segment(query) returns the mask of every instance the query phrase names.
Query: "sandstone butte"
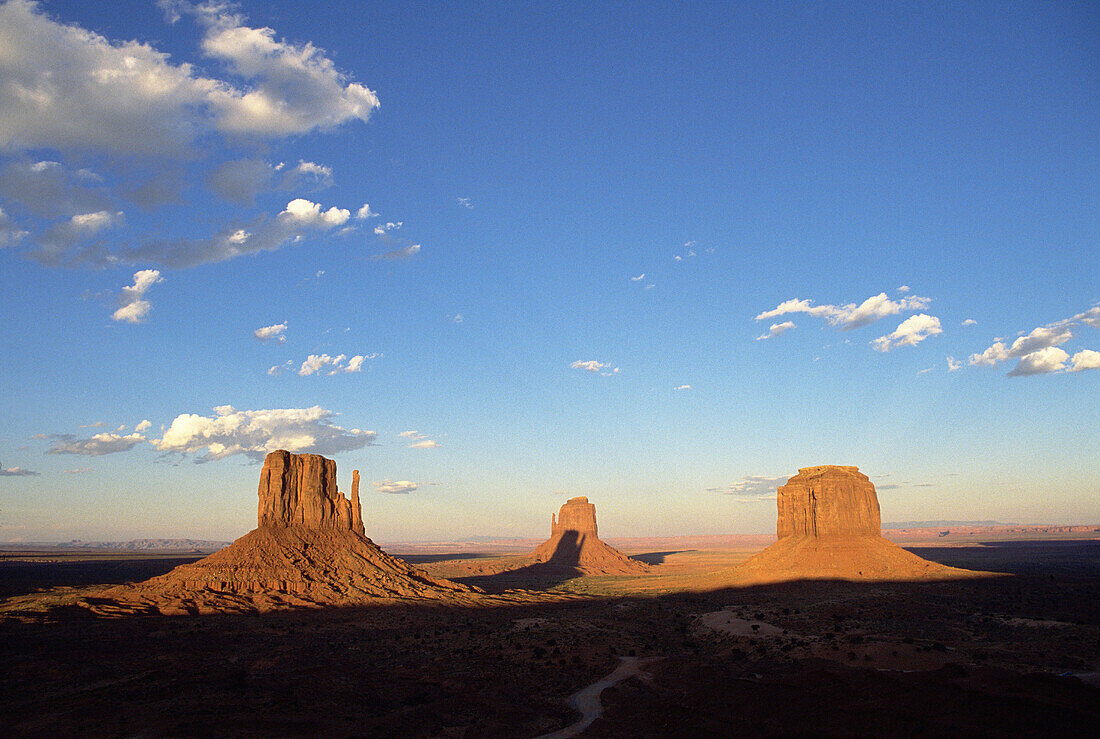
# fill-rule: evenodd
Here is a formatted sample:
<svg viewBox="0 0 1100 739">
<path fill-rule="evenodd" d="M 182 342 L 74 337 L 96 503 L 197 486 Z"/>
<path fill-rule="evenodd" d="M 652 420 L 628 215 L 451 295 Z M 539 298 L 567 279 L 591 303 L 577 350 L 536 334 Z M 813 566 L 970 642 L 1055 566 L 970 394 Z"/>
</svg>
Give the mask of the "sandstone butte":
<svg viewBox="0 0 1100 739">
<path fill-rule="evenodd" d="M 584 575 L 639 574 L 647 571 L 647 566 L 638 560 L 634 560 L 598 539 L 595 506 L 585 497 L 575 497 L 562 505 L 556 518 L 552 513 L 551 526 L 551 536 L 536 549 L 534 555 L 536 562 L 549 567 L 571 568 Z"/>
<path fill-rule="evenodd" d="M 383 551 L 366 536 L 361 513 L 358 470 L 354 472 L 350 500 L 337 489 L 336 463 L 317 454 L 294 454 L 280 449 L 267 455 L 260 474 L 257 528 L 210 556 L 140 583 L 116 587 L 87 599 L 85 605 L 100 613 L 130 612 L 191 613 L 230 611 L 261 611 L 290 606 L 347 605 L 383 598 L 456 599 L 473 593 L 469 587 L 432 576 Z"/>
<path fill-rule="evenodd" d="M 732 569 L 734 580 L 740 584 L 809 579 L 906 581 L 930 579 L 948 579 L 989 575 L 945 566 L 920 558 L 882 537 L 880 510 L 874 484 L 854 466 L 821 465 L 802 469 L 777 491 L 777 542 Z"/>
</svg>

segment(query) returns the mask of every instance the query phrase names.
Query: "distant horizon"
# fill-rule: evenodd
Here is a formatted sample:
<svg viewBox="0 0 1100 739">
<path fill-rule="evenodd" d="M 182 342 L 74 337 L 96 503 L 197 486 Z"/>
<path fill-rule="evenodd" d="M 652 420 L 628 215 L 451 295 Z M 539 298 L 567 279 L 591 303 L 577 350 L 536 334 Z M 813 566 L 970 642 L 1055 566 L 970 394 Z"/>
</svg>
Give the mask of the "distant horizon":
<svg viewBox="0 0 1100 739">
<path fill-rule="evenodd" d="M 232 538 L 253 527 L 257 462 L 278 447 L 337 459 L 343 489 L 358 468 L 367 529 L 392 540 L 440 541 L 495 531 L 511 538 L 540 530 L 565 498 L 589 496 L 610 535 L 766 533 L 774 527 L 776 485 L 810 464 L 854 464 L 875 483 L 884 513 L 897 520 L 1100 520 L 1100 282 L 1097 278 L 1100 147 L 1096 42 L 1100 4 L 667 3 L 397 4 L 259 2 L 0 0 L 0 301 L 5 316 L 0 376 L 0 539 Z"/>
</svg>

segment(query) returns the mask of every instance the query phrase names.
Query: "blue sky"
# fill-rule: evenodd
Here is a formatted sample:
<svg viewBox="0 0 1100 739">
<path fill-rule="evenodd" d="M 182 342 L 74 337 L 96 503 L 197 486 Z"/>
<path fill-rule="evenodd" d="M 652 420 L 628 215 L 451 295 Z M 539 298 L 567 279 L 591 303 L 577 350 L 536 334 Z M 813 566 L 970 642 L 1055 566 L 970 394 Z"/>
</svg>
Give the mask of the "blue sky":
<svg viewBox="0 0 1100 739">
<path fill-rule="evenodd" d="M 609 536 L 771 532 L 775 485 L 804 465 L 856 464 L 877 483 L 885 520 L 960 519 L 1100 522 L 1100 248 L 1100 78 L 1097 53 L 1100 12 L 1094 4 L 883 4 L 441 3 L 31 3 L 13 0 L 0 8 L 0 275 L 4 350 L 0 355 L 0 541 L 175 536 L 230 539 L 253 527 L 257 459 L 279 446 L 335 457 L 345 484 L 361 469 L 367 534 L 384 541 L 546 533 L 548 517 L 568 495 L 589 495 Z"/>
</svg>

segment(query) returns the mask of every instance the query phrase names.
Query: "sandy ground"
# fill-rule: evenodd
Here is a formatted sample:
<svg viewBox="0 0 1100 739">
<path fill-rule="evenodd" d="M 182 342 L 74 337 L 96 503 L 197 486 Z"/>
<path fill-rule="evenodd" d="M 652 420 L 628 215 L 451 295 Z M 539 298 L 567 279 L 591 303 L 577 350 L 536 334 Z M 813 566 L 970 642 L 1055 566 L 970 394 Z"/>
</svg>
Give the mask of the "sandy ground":
<svg viewBox="0 0 1100 739">
<path fill-rule="evenodd" d="M 0 561 L 0 684 L 6 729 L 13 735 L 220 735 L 539 736 L 572 725 L 580 718 L 569 697 L 613 673 L 624 656 L 645 660 L 646 680 L 634 675 L 600 692 L 603 713 L 582 736 L 817 735 L 1088 735 L 1100 719 L 1100 541 L 1053 539 L 1042 541 L 940 542 L 911 547 L 919 555 L 945 564 L 1002 573 L 977 580 L 914 583 L 814 581 L 726 588 L 714 576 L 754 553 L 751 548 L 625 550 L 653 565 L 646 576 L 561 578 L 467 608 L 384 600 L 367 607 L 293 610 L 256 615 L 99 618 L 74 605 L 92 582 L 117 583 L 166 571 L 179 559 L 149 557 L 41 562 Z M 442 551 L 407 557 L 437 575 L 491 578 L 518 554 L 485 552 L 459 561 Z"/>
</svg>

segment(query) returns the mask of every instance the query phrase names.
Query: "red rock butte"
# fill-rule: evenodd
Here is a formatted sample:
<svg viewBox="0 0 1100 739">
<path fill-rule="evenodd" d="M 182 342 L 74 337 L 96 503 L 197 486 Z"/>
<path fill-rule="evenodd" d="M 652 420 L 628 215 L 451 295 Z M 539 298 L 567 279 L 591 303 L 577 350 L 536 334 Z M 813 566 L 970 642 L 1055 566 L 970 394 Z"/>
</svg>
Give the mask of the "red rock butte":
<svg viewBox="0 0 1100 739">
<path fill-rule="evenodd" d="M 950 579 L 985 574 L 945 566 L 922 559 L 882 537 L 880 509 L 874 484 L 854 466 L 821 465 L 802 469 L 777 490 L 777 542 L 733 569 L 735 580 L 744 584 L 802 579 L 893 580 Z"/>
<path fill-rule="evenodd" d="M 645 563 L 632 559 L 598 539 L 595 506 L 585 497 L 575 497 L 563 504 L 556 517 L 552 513 L 550 538 L 536 549 L 534 554 L 536 562 L 546 565 L 574 569 L 581 575 L 639 574 L 648 571 Z"/>
<path fill-rule="evenodd" d="M 88 601 L 88 608 L 103 613 L 144 611 L 169 614 L 232 611 L 260 611 L 289 606 L 348 605 L 384 598 L 455 599 L 472 592 L 472 588 L 432 576 L 384 552 L 365 535 L 358 490 L 359 473 L 354 471 L 350 500 L 338 490 L 335 461 L 320 456 L 278 450 L 268 454 L 261 469 L 259 486 L 258 527 L 220 551 L 145 582 L 113 588 Z"/>
</svg>

